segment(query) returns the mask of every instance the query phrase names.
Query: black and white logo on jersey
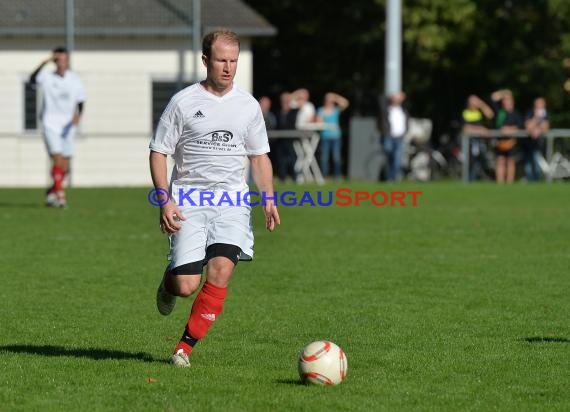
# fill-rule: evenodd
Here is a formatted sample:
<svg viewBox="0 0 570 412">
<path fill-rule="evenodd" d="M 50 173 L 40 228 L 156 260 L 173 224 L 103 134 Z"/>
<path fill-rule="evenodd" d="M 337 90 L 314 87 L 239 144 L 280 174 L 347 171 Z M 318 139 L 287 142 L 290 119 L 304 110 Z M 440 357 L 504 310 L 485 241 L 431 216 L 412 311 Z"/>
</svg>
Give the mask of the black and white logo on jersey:
<svg viewBox="0 0 570 412">
<path fill-rule="evenodd" d="M 205 118 L 205 115 L 200 111 L 202 110 L 198 110 L 194 115 L 193 118 Z"/>
<path fill-rule="evenodd" d="M 207 134 L 206 137 L 207 139 L 209 136 L 211 142 L 219 142 L 226 143 L 233 139 L 233 133 L 229 131 L 225 130 L 217 130 Z"/>
<path fill-rule="evenodd" d="M 206 150 L 210 151 L 221 152 L 232 152 L 236 150 L 239 144 L 232 142 L 233 137 L 233 133 L 227 130 L 214 130 L 216 131 L 209 132 L 205 134 L 201 137 L 195 140 L 195 144 Z"/>
</svg>

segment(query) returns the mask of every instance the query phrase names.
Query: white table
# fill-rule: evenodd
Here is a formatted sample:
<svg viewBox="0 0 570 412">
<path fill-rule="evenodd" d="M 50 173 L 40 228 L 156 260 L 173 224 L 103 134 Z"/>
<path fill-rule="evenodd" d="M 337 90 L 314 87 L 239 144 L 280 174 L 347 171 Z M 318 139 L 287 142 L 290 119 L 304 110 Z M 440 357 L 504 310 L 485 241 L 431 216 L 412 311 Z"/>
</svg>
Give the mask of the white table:
<svg viewBox="0 0 570 412">
<path fill-rule="evenodd" d="M 317 161 L 315 155 L 320 139 L 319 131 L 324 129 L 323 125 L 317 123 L 302 130 L 298 129 L 290 130 L 269 130 L 268 135 L 269 139 L 277 139 L 288 138 L 293 139 L 293 145 L 296 155 L 295 170 L 300 177 L 306 182 L 316 182 L 323 185 L 324 180 Z"/>
</svg>

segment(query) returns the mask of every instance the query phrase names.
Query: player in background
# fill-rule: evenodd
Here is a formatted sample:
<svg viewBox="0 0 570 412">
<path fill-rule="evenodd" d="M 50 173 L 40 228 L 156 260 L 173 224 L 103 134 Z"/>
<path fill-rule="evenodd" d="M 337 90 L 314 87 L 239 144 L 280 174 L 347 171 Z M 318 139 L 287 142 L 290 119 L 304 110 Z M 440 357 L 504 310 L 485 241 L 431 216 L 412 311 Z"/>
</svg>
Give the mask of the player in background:
<svg viewBox="0 0 570 412">
<path fill-rule="evenodd" d="M 253 236 L 251 224 L 251 207 L 242 203 L 238 207 L 236 196 L 249 190 L 243 174 L 247 155 L 251 163 L 251 172 L 259 191 L 271 194 L 273 190 L 271 163 L 267 155 L 269 144 L 263 117 L 259 104 L 251 95 L 238 88 L 233 82 L 237 67 L 240 45 L 237 34 L 222 29 L 204 36 L 202 47 L 202 61 L 207 70 L 206 79 L 182 90 L 173 97 L 162 115 L 155 134 L 150 144 L 150 170 L 155 189 L 170 191 L 169 201 L 160 208 L 159 225 L 162 232 L 169 235 L 170 259 L 157 292 L 157 308 L 162 315 L 169 315 L 173 309 L 177 296 L 188 297 L 200 288 L 203 267 L 207 266 L 205 282 L 196 297 L 179 343 L 175 347 L 170 360 L 177 366 L 186 367 L 190 365 L 188 358 L 197 342 L 205 337 L 210 327 L 222 312 L 229 283 L 238 260 L 251 260 L 253 256 Z M 268 199 L 263 206 L 267 231 L 272 231 L 281 223 L 273 199 Z M 216 194 L 215 205 L 225 193 L 233 202 L 216 206 L 201 203 L 199 192 L 210 191 Z M 167 155 L 172 155 L 175 163 L 169 187 L 167 176 Z M 180 195 L 193 189 L 193 206 L 189 197 Z"/>
<path fill-rule="evenodd" d="M 41 118 L 43 131 L 43 137 L 52 162 L 51 175 L 53 182 L 52 186 L 47 190 L 46 199 L 46 206 L 66 207 L 67 205 L 63 184 L 66 175 L 69 171 L 70 160 L 73 155 L 73 145 L 76 128 L 79 123 L 84 106 L 85 98 L 85 92 L 80 76 L 69 69 L 69 52 L 63 47 L 54 49 L 51 56 L 40 64 L 30 77 L 30 82 L 41 87 L 43 97 Z M 45 68 L 49 62 L 55 63 L 55 71 Z"/>
</svg>

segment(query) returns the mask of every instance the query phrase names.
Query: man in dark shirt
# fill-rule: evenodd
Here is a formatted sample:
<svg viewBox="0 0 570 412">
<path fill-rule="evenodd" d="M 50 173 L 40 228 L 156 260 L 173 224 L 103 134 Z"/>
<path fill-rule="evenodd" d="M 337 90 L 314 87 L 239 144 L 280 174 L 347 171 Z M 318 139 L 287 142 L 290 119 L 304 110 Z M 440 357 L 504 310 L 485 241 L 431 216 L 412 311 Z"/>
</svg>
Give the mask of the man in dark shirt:
<svg viewBox="0 0 570 412">
<path fill-rule="evenodd" d="M 486 144 L 483 140 L 489 136 L 489 130 L 485 125 L 486 121 L 490 121 L 494 116 L 493 110 L 481 99 L 475 95 L 469 95 L 466 106 L 462 113 L 462 132 L 471 136 L 470 141 L 470 153 L 468 154 L 470 161 L 469 180 L 472 181 L 479 177 L 479 175 L 483 175 L 486 167 Z"/>
<path fill-rule="evenodd" d="M 281 182 L 285 182 L 288 176 L 292 177 L 293 181 L 298 181 L 298 177 L 299 171 L 295 169 L 296 157 L 293 145 L 293 138 L 280 138 L 272 143 L 276 150 L 277 176 Z M 281 106 L 277 118 L 277 129 L 282 130 L 295 130 L 297 116 L 299 109 L 291 108 L 291 93 L 285 92 L 280 95 L 280 102 Z"/>
<path fill-rule="evenodd" d="M 521 148 L 523 152 L 524 169 L 526 177 L 529 182 L 537 181 L 540 176 L 538 162 L 540 155 L 540 144 L 541 138 L 550 128 L 549 116 L 546 107 L 546 102 L 543 97 L 539 97 L 534 100 L 533 107 L 527 114 L 525 118 L 525 128 L 530 136 L 521 140 Z"/>
</svg>

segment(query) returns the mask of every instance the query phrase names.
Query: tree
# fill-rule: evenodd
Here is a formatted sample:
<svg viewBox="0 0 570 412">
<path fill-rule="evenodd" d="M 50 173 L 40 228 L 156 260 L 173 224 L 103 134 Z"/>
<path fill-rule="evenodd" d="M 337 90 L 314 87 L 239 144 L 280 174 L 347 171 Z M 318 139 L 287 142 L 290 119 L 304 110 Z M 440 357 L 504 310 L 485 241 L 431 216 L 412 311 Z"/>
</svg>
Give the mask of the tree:
<svg viewBox="0 0 570 412">
<path fill-rule="evenodd" d="M 413 2 L 403 1 L 403 86 L 411 98 L 413 115 L 433 118 L 435 137 L 446 130 L 454 118 L 458 117 L 467 95 L 474 92 L 486 98 L 493 89 L 508 87 L 515 93 L 518 107 L 523 110 L 529 107 L 534 96 L 543 95 L 547 98 L 553 117 L 553 126 L 570 125 L 570 94 L 562 88 L 570 76 L 570 69 L 563 66 L 564 58 L 570 58 L 570 3 L 566 0 L 417 0 Z M 383 91 L 385 0 L 366 0 L 314 2 L 247 0 L 250 4 L 279 29 L 277 37 L 255 40 L 254 93 L 274 94 L 302 86 L 308 87 L 312 92 L 314 101 L 318 101 L 326 91 L 334 90 L 351 97 L 353 113 L 375 114 L 377 98 Z"/>
</svg>

